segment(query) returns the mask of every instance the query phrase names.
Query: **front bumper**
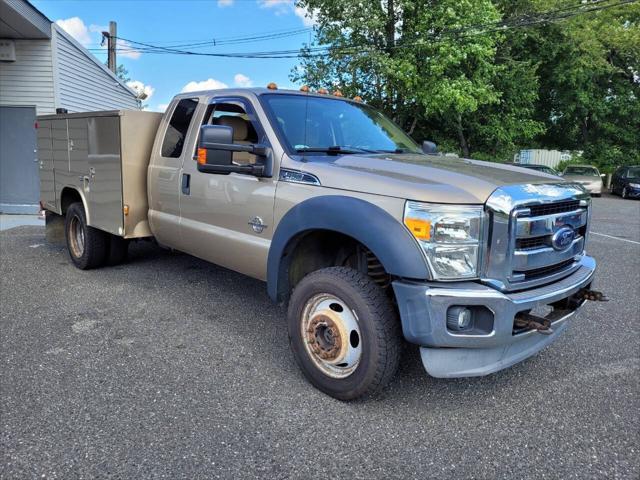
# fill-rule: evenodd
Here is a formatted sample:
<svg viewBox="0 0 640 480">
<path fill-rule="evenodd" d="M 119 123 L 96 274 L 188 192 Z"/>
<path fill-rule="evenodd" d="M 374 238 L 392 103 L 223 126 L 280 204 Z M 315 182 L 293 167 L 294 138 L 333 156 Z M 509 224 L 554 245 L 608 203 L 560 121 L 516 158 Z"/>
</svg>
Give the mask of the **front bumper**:
<svg viewBox="0 0 640 480">
<path fill-rule="evenodd" d="M 567 321 L 584 301 L 572 301 L 573 308 L 565 315 L 552 322 L 554 333 L 550 335 L 543 335 L 534 330 L 514 334 L 514 319 L 516 314 L 569 299 L 582 289 L 591 285 L 595 271 L 595 259 L 584 255 L 580 267 L 570 275 L 551 284 L 519 292 L 505 293 L 475 282 L 468 282 L 452 284 L 397 281 L 392 283 L 399 307 L 404 337 L 410 342 L 420 345 L 423 364 L 428 373 L 435 377 L 462 377 L 486 375 L 510 366 L 536 353 L 556 339 L 566 327 Z M 481 306 L 493 316 L 492 328 L 486 331 L 475 331 L 471 333 L 453 332 L 446 328 L 446 311 L 453 306 Z"/>
<path fill-rule="evenodd" d="M 602 183 L 582 183 L 581 185 L 587 190 L 589 194 L 594 195 L 601 195 L 603 187 Z"/>
<path fill-rule="evenodd" d="M 640 188 L 628 186 L 627 184 L 626 189 L 626 193 L 628 198 L 640 198 Z"/>
</svg>

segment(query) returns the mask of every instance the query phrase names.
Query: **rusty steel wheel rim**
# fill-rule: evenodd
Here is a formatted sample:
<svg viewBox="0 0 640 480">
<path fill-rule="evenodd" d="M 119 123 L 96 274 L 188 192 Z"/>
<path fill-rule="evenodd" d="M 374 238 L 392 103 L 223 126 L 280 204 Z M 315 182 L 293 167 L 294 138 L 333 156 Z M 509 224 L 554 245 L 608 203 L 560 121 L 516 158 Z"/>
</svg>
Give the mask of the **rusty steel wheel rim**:
<svg viewBox="0 0 640 480">
<path fill-rule="evenodd" d="M 326 375 L 335 378 L 346 378 L 355 371 L 360 362 L 362 354 L 362 342 L 360 329 L 356 314 L 338 297 L 328 294 L 318 294 L 308 300 L 303 311 L 300 325 L 302 337 L 306 352 L 319 370 Z"/>
<path fill-rule="evenodd" d="M 75 258 L 80 258 L 84 254 L 85 244 L 85 230 L 80 219 L 76 216 L 73 216 L 70 222 L 69 233 L 71 252 Z"/>
</svg>

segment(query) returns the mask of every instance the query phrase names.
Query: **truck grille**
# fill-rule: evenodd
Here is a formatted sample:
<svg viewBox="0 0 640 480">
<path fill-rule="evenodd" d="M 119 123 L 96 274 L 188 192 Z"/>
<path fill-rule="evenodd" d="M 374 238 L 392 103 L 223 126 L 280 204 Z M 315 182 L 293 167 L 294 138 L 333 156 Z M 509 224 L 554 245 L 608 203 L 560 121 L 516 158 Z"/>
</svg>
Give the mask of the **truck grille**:
<svg viewBox="0 0 640 480">
<path fill-rule="evenodd" d="M 569 201 L 564 201 L 550 204 L 534 205 L 529 207 L 532 216 L 541 216 L 572 211 L 577 210 L 580 205 L 580 201 L 576 200 Z"/>
<path fill-rule="evenodd" d="M 552 274 L 557 273 L 573 265 L 574 261 L 575 260 L 571 259 L 555 264 L 542 267 L 526 271 L 513 271 L 517 275 L 523 275 L 525 280 L 530 280 L 547 276 Z"/>
<path fill-rule="evenodd" d="M 581 189 L 577 190 L 569 184 L 565 185 L 549 185 L 547 190 L 541 189 L 542 193 L 537 195 L 534 189 L 525 190 L 526 186 L 521 187 L 531 198 L 523 198 L 518 201 L 506 202 L 505 192 L 500 192 L 498 206 L 501 210 L 492 208 L 491 199 L 486 203 L 490 221 L 488 237 L 489 250 L 484 263 L 484 281 L 501 289 L 510 291 L 522 290 L 557 280 L 571 273 L 579 267 L 584 250 L 588 227 L 590 201 Z M 557 231 L 569 227 L 573 236 L 566 245 L 561 246 L 558 238 L 553 239 Z M 526 196 L 515 187 L 506 187 L 507 192 Z M 547 198 L 542 194 L 550 192 Z"/>
</svg>

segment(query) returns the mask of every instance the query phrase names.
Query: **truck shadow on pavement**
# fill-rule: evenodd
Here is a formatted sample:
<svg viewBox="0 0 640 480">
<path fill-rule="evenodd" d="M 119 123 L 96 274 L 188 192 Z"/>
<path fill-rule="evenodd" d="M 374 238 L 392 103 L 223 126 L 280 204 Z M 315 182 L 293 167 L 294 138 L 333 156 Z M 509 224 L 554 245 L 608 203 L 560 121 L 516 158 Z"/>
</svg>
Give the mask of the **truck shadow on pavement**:
<svg viewBox="0 0 640 480">
<path fill-rule="evenodd" d="M 123 270 L 145 265 L 176 276 L 182 284 L 192 287 L 189 294 L 183 296 L 184 304 L 198 304 L 202 302 L 201 291 L 215 291 L 218 298 L 228 299 L 236 305 L 232 308 L 213 299 L 200 305 L 214 322 L 231 333 L 232 337 L 240 341 L 254 340 L 255 332 L 260 332 L 260 337 L 272 339 L 271 345 L 261 344 L 261 350 L 271 350 L 271 354 L 264 355 L 263 360 L 272 360 L 272 367 L 281 370 L 281 374 L 288 377 L 287 382 L 300 383 L 320 397 L 332 402 L 336 400 L 316 391 L 308 384 L 299 370 L 289 349 L 286 328 L 286 308 L 272 303 L 266 292 L 266 284 L 256 280 L 181 252 L 165 250 L 150 242 L 137 242 L 131 246 L 129 263 L 114 268 Z M 432 406 L 443 401 L 442 393 L 443 389 L 449 398 L 442 406 L 447 407 L 449 400 L 468 395 L 470 390 L 477 389 L 477 394 L 501 388 L 509 383 L 514 374 L 507 371 L 485 377 L 458 379 L 439 379 L 429 376 L 424 370 L 417 345 L 405 344 L 400 366 L 397 375 L 384 390 L 373 399 L 364 399 L 353 403 L 381 400 L 387 402 L 395 400 L 405 401 L 410 397 L 421 398 L 423 402 L 427 393 Z M 534 358 L 514 367 L 513 371 L 526 375 Z M 216 312 L 215 308 L 220 308 L 222 312 Z"/>
<path fill-rule="evenodd" d="M 101 326 L 107 347 L 115 349 L 138 349 L 138 353 L 151 351 L 165 362 L 183 362 L 179 355 L 200 355 L 213 378 L 230 375 L 229 369 L 240 370 L 256 388 L 296 392 L 307 395 L 324 404 L 342 404 L 314 389 L 304 378 L 297 366 L 289 349 L 284 307 L 273 304 L 267 295 L 266 284 L 183 253 L 162 249 L 152 242 L 138 241 L 130 245 L 128 262 L 120 265 L 85 271 L 74 269 L 64 245 L 47 243 L 41 227 L 24 227 L 2 235 L 14 240 L 8 248 L 23 258 L 21 264 L 25 271 L 49 270 L 52 281 L 52 296 L 63 296 L 71 289 L 85 288 L 100 293 L 93 298 L 85 298 L 79 293 L 66 313 L 75 319 L 71 329 L 76 333 L 84 333 Z M 462 379 L 438 379 L 428 376 L 423 368 L 417 346 L 406 344 L 398 373 L 389 385 L 375 397 L 358 400 L 351 404 L 383 403 L 387 404 L 428 403 L 432 409 L 448 409 L 451 401 L 465 404 L 472 398 L 481 404 L 502 388 L 514 388 L 513 381 L 521 376 L 528 376 L 543 359 L 534 358 L 510 369 L 487 377 Z M 79 343 L 71 348 L 82 348 Z"/>
</svg>

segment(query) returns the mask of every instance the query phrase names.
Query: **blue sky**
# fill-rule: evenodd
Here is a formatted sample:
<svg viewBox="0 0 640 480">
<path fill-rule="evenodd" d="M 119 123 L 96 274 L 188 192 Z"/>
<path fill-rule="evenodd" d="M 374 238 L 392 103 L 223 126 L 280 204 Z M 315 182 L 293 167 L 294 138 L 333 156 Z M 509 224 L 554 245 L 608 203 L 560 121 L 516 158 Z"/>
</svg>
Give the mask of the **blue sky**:
<svg viewBox="0 0 640 480">
<path fill-rule="evenodd" d="M 56 21 L 87 48 L 100 50 L 101 31 L 108 28 L 109 20 L 117 21 L 118 37 L 163 46 L 182 43 L 195 43 L 210 40 L 302 29 L 313 24 L 301 9 L 295 7 L 292 0 L 49 0 L 31 0 L 34 5 L 52 21 Z M 298 63 L 297 59 L 244 59 L 158 54 L 129 51 L 118 56 L 118 63 L 124 64 L 137 88 L 152 94 L 145 102 L 150 110 L 162 110 L 174 95 L 186 88 L 215 87 L 222 83 L 228 86 L 264 86 L 273 80 L 281 87 L 294 88 L 288 78 L 290 72 Z M 277 39 L 241 44 L 198 47 L 196 51 L 227 52 L 247 52 L 297 49 L 310 40 L 310 30 L 295 35 Z M 94 54 L 102 61 L 106 61 L 106 53 L 97 50 Z"/>
</svg>

